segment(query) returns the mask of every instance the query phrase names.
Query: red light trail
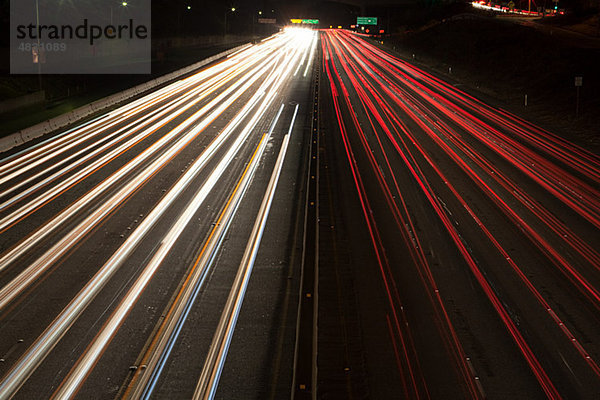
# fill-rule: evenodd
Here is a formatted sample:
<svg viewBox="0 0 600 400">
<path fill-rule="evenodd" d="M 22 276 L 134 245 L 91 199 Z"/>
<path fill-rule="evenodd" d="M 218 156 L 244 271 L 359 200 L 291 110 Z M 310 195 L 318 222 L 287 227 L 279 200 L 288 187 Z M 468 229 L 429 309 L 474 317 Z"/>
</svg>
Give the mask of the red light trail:
<svg viewBox="0 0 600 400">
<path fill-rule="evenodd" d="M 597 237 L 600 226 L 600 159 L 587 151 L 508 112 L 491 107 L 441 80 L 391 55 L 358 36 L 346 31 L 328 30 L 322 36 L 324 71 L 328 79 L 339 130 L 389 301 L 391 316 L 388 322 L 393 341 L 401 376 L 411 378 L 403 380 L 406 395 L 428 398 L 427 379 L 414 373 L 420 371 L 419 360 L 411 357 L 416 352 L 410 339 L 410 328 L 400 322 L 405 318 L 401 298 L 382 239 L 372 201 L 377 196 L 382 196 L 417 269 L 435 311 L 436 324 L 467 395 L 472 398 L 484 396 L 479 381 L 468 368 L 464 349 L 452 323 L 418 234 L 419 230 L 405 198 L 408 188 L 402 186 L 398 174 L 408 172 L 487 298 L 548 398 L 563 397 L 543 353 L 516 317 L 511 305 L 525 299 L 532 302 L 554 328 L 596 380 L 600 377 L 600 369 L 591 352 L 585 348 L 585 335 L 565 319 L 565 313 L 539 281 L 530 278 L 526 267 L 497 233 L 492 220 L 458 187 L 467 184 L 501 213 L 504 221 L 512 224 L 546 260 L 548 274 L 570 283 L 568 293 L 576 292 L 596 311 L 600 310 L 599 276 L 600 254 L 595 250 L 593 236 Z M 520 298 L 507 301 L 510 297 L 490 274 L 475 250 L 469 244 L 468 234 L 453 215 L 458 211 L 467 215 L 478 228 L 479 234 L 495 251 L 496 265 L 507 266 L 501 271 L 519 282 Z M 380 193 L 367 190 L 363 176 L 366 171 L 375 176 Z M 452 203 L 460 205 L 459 210 L 449 209 L 440 196 L 452 194 Z M 443 166 L 453 162 L 452 172 Z"/>
</svg>

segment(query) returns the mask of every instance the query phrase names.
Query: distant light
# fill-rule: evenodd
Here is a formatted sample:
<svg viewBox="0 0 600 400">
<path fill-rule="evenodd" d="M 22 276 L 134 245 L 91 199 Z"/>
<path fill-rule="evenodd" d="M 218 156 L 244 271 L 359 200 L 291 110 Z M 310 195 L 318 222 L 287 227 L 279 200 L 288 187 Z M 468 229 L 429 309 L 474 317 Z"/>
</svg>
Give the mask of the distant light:
<svg viewBox="0 0 600 400">
<path fill-rule="evenodd" d="M 361 30 L 365 30 L 365 27 L 363 26 L 361 26 Z"/>
<path fill-rule="evenodd" d="M 191 6 L 188 5 L 187 8 L 189 10 L 191 10 Z"/>
<path fill-rule="evenodd" d="M 128 3 L 124 1 L 123 3 L 122 1 L 122 6 L 127 6 L 128 4 Z"/>
<path fill-rule="evenodd" d="M 343 27 L 338 25 L 338 29 L 343 29 L 341 28 Z"/>
<path fill-rule="evenodd" d="M 258 14 L 261 15 L 262 15 L 262 11 L 259 11 Z"/>
<path fill-rule="evenodd" d="M 235 6 L 234 8 L 233 6 L 231 9 L 232 12 L 235 12 L 236 10 Z"/>
</svg>

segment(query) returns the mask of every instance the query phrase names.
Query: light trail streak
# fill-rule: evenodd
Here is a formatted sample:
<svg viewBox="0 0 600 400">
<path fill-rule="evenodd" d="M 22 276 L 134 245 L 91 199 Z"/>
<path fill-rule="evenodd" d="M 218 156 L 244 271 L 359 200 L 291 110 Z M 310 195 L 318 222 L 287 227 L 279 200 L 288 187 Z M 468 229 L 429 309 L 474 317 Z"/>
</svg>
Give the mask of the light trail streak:
<svg viewBox="0 0 600 400">
<path fill-rule="evenodd" d="M 306 77 L 308 73 L 309 69 L 312 64 L 312 59 L 313 61 L 315 51 L 314 51 L 317 44 L 319 40 L 319 35 L 318 30 L 314 35 L 313 42 L 310 49 L 309 54 L 309 59 L 306 66 L 303 76 L 304 77 Z"/>
<path fill-rule="evenodd" d="M 26 287 L 41 275 L 54 262 L 79 240 L 85 238 L 85 234 L 89 231 L 123 201 L 127 198 L 171 159 L 184 147 L 188 144 L 226 109 L 232 104 L 256 82 L 267 69 L 265 65 L 252 75 L 248 75 L 243 79 L 237 82 L 218 96 L 183 123 L 137 157 L 115 174 L 111 180 L 106 181 L 68 208 L 47 224 L 0 258 L 0 272 L 7 267 L 42 238 L 48 235 L 75 213 L 92 198 L 107 190 L 113 181 L 118 180 L 128 172 L 134 165 L 138 165 L 150 155 L 156 147 L 160 147 L 171 139 L 178 137 L 180 133 L 213 107 L 217 107 L 210 115 L 183 136 L 164 153 L 121 189 L 92 213 L 74 229 L 57 243 L 40 258 L 26 269 L 16 278 L 0 290 L 0 309 L 4 308 L 12 300 Z M 236 118 L 231 126 L 236 126 L 247 111 L 246 107 L 243 113 Z M 214 143 L 221 144 L 229 134 L 229 130 Z M 212 155 L 217 150 L 210 146 L 211 151 L 203 153 Z M 208 162 L 205 157 L 199 159 Z M 232 96 L 227 96 L 236 89 Z"/>
<path fill-rule="evenodd" d="M 193 397 L 194 400 L 201 399 L 213 399 L 215 395 L 228 351 L 245 295 L 264 231 L 287 151 L 291 132 L 293 128 L 298 109 L 297 104 L 288 133 L 284 137 L 280 151 L 250 237 L 224 309 L 212 343 Z"/>
<path fill-rule="evenodd" d="M 156 124 L 151 128 L 143 132 L 148 134 L 162 126 L 172 119 L 172 116 L 181 114 L 181 112 L 178 112 L 173 115 L 167 119 L 160 122 Z M 232 65 L 234 66 L 242 71 L 246 69 L 256 61 L 256 59 L 251 58 L 241 65 L 236 64 Z M 50 195 L 46 193 L 46 196 L 41 200 L 39 200 L 33 205 L 30 204 L 27 208 L 29 210 L 35 209 L 35 206 L 38 206 L 43 203 L 44 200 L 48 200 Z M 118 151 L 113 152 L 110 157 L 106 157 L 102 160 L 107 163 L 107 159 L 112 159 L 113 155 L 131 146 L 131 142 L 127 145 L 121 146 Z M 16 215 L 13 212 L 12 217 L 10 216 L 5 217 L 5 227 L 7 219 L 10 222 L 14 222 L 16 218 L 23 217 L 23 213 Z M 202 96 L 191 104 L 187 104 L 184 108 L 188 108 L 201 99 L 206 96 Z M 186 98 L 185 98 L 175 103 L 179 105 L 186 104 Z M 164 114 L 168 115 L 171 111 L 176 109 L 177 106 L 168 109 Z M 83 173 L 80 173 L 77 177 L 81 179 Z M 192 122 L 189 118 L 186 123 L 188 124 Z M 204 85 L 201 87 L 206 87 L 210 88 L 210 86 Z M 219 86 L 225 82 L 221 81 L 219 84 Z M 191 97 L 193 97 L 195 93 L 191 93 Z M 263 62 L 263 66 L 267 64 L 266 62 Z M 52 193 L 56 194 L 56 190 Z M 215 87 L 210 92 L 214 91 Z M 256 69 L 255 71 L 252 73 L 256 73 Z M 209 81 L 209 83 L 213 82 L 213 81 Z M 217 81 L 214 81 L 216 85 Z"/>
<path fill-rule="evenodd" d="M 258 91 L 224 131 L 201 155 L 153 210 L 143 221 L 119 249 L 96 274 L 55 320 L 27 351 L 3 379 L 0 385 L 0 396 L 10 396 L 15 393 L 54 347 L 116 271 L 135 248 L 139 242 L 167 209 L 205 166 L 225 140 L 242 121 L 250 110 L 263 94 Z M 199 206 L 233 157 L 232 152 L 240 146 L 244 137 L 240 136 L 237 141 L 237 147 L 233 147 L 228 153 L 228 157 L 222 160 L 220 164 L 221 168 L 215 169 L 211 177 L 197 196 Z M 10 301 L 24 285 L 19 280 L 14 286 L 21 283 L 21 288 L 14 289 L 14 296 L 5 299 Z M 200 132 L 205 127 L 201 125 L 195 129 Z M 220 107 L 227 108 L 231 104 L 223 103 Z M 216 109 L 215 118 L 223 111 Z M 82 228 L 89 226 L 90 222 L 82 224 Z M 253 79 L 258 79 L 261 75 L 257 74 Z M 207 121 L 206 125 L 211 124 L 212 120 Z M 145 279 L 152 277 L 151 272 Z M 177 151 L 178 147 L 174 147 L 172 151 Z"/>
<path fill-rule="evenodd" d="M 102 115 L 59 134 L 50 139 L 47 139 L 37 144 L 20 151 L 0 160 L 0 176 L 9 173 L 31 159 L 35 159 L 36 155 L 48 152 L 48 148 L 55 146 L 64 141 L 71 139 L 71 134 L 103 122 L 103 120 L 108 116 Z"/>
<path fill-rule="evenodd" d="M 597 377 L 600 370 L 594 359 L 508 253 L 490 231 L 436 163 L 437 159 L 421 144 L 422 139 L 405 125 L 393 108 L 400 108 L 482 191 L 552 262 L 594 304 L 599 304 L 598 290 L 583 275 L 584 267 L 598 270 L 600 254 L 569 226 L 492 162 L 468 140 L 439 118 L 437 111 L 523 173 L 592 224 L 597 225 L 596 213 L 600 206 L 598 191 L 569 171 L 576 171 L 592 181 L 598 181 L 600 163 L 596 157 L 581 149 L 506 112 L 495 110 L 445 83 L 391 56 L 372 45 L 348 33 L 326 31 L 323 42 L 324 62 L 329 75 L 334 104 L 344 144 L 376 252 L 379 245 L 378 235 L 352 148 L 343 120 L 348 118 L 341 110 L 338 99 L 342 99 L 371 167 L 408 246 L 421 247 L 413 229 L 405 235 L 404 226 L 411 226 L 410 216 L 406 222 L 397 208 L 396 200 L 406 207 L 378 131 L 383 130 L 387 139 L 398 153 L 492 304 L 549 398 L 557 398 L 561 396 L 502 303 L 498 288 L 491 285 L 473 257 L 472 252 L 456 225 L 449 218 L 449 211 L 426 178 L 412 149 L 429 165 L 474 221 L 527 290 Z M 525 221 L 533 216 L 554 235 L 553 240 L 562 242 L 577 252 L 585 262 L 576 267 L 545 236 L 546 232 Z M 373 133 L 367 138 L 352 104 L 354 98 L 359 100 Z M 429 286 L 439 297 L 439 292 L 425 262 L 421 262 L 417 251 L 413 259 L 425 273 Z M 520 215 L 505 197 L 510 196 L 531 213 Z M 359 96 L 351 96 L 346 87 L 347 81 Z M 553 163 L 552 158 L 564 162 L 568 170 Z M 387 170 L 383 173 L 378 157 L 383 157 Z M 402 346 L 395 346 L 401 365 Z M 394 197 L 387 183 L 389 179 L 396 190 Z M 338 60 L 344 71 L 343 75 L 335 68 Z M 496 126 L 486 123 L 483 118 L 490 119 Z M 553 158 L 541 156 L 536 151 L 544 153 Z M 500 187 L 501 192 L 492 187 L 492 183 Z M 340 95 L 334 81 L 340 88 Z"/>
<path fill-rule="evenodd" d="M 134 387 L 134 393 L 126 392 L 124 396 L 128 398 L 148 398 L 152 393 L 165 363 L 175 342 L 189 310 L 195 299 L 195 294 L 200 288 L 198 281 L 204 277 L 206 273 L 207 265 L 212 262 L 212 255 L 214 251 L 207 252 L 203 251 L 191 272 L 191 278 L 187 278 L 185 286 L 181 290 L 176 301 L 169 311 L 148 351 L 141 362 L 147 367 L 140 373 L 135 375 L 129 388 Z M 270 136 L 282 110 L 281 107 L 269 133 Z M 293 118 L 288 134 L 288 136 L 291 132 L 297 111 L 297 106 Z"/>
<path fill-rule="evenodd" d="M 539 215 L 541 222 L 548 224 L 553 231 L 557 232 L 560 239 L 566 241 L 589 260 L 592 265 L 597 265 L 598 255 L 590 247 L 585 245 L 582 241 L 559 221 L 551 216 L 552 214 L 546 211 L 539 204 L 535 212 Z M 527 207 L 531 209 L 531 203 L 535 203 L 530 196 L 526 202 L 518 197 L 524 197 L 521 190 L 517 197 Z M 465 151 L 465 154 L 472 158 L 478 152 L 467 146 L 463 146 L 470 149 Z M 401 93 L 403 91 L 387 79 L 386 83 Z M 434 120 L 435 116 L 431 113 L 431 119 L 427 119 L 433 125 L 441 123 Z M 428 130 L 428 132 L 434 139 L 437 135 Z M 428 109 L 421 109 L 421 113 L 428 113 Z M 435 97 L 433 92 L 429 91 L 431 98 Z M 490 174 L 492 178 L 497 179 L 496 175 Z M 388 91 L 388 94 L 393 97 L 392 92 Z M 456 135 L 456 139 L 460 140 L 460 136 Z M 395 101 L 400 104 L 400 98 Z M 450 134 L 451 128 L 446 128 Z M 495 172 L 501 174 L 500 170 Z M 478 124 L 471 124 L 476 126 Z"/>
<path fill-rule="evenodd" d="M 129 386 L 134 388 L 132 393 L 126 392 L 123 397 L 135 399 L 150 397 L 173 348 L 190 310 L 194 303 L 208 273 L 214 262 L 215 258 L 223 239 L 227 234 L 230 225 L 257 169 L 259 162 L 282 112 L 284 107 L 282 103 L 269 131 L 255 153 L 221 215 L 218 220 L 212 233 L 195 262 L 178 295 L 176 300 L 169 310 L 151 346 L 141 362 L 146 368 L 142 370 L 138 369 Z"/>
<path fill-rule="evenodd" d="M 11 368 L 0 383 L 0 397 L 9 397 L 15 394 L 58 343 L 165 212 L 182 193 L 190 187 L 193 181 L 240 126 L 244 125 L 218 163 L 197 191 L 194 197 L 163 239 L 136 282 L 83 355 L 55 394 L 57 398 L 70 397 L 75 394 L 108 345 L 148 283 L 178 240 L 193 216 L 248 141 L 258 123 L 269 109 L 282 86 L 287 82 L 305 47 L 297 34 L 288 33 L 258 46 L 254 46 L 218 65 L 231 61 L 232 69 L 215 75 L 201 85 L 212 93 L 225 83 L 230 83 L 229 87 L 123 167 L 8 252 L 0 260 L 0 269 L 5 268 L 77 213 L 80 208 L 121 180 L 128 179 L 121 188 L 88 215 L 39 258 L 0 290 L 0 309 L 5 308 L 57 261 L 133 194 L 139 189 L 218 117 L 251 88 L 261 82 L 243 107 L 162 198 L 116 251 Z M 188 93 L 141 116 L 146 121 L 168 110 L 178 111 L 193 101 L 202 90 L 192 84 Z M 130 178 L 126 175 L 157 150 L 164 147 L 164 151 L 142 170 Z M 249 57 L 248 50 L 257 53 L 256 57 Z M 239 76 L 232 84 L 231 79 Z"/>
<path fill-rule="evenodd" d="M 598 216 L 600 208 L 600 192 L 521 144 L 516 140 L 500 132 L 472 114 L 467 113 L 463 108 L 457 106 L 453 100 L 476 112 L 480 112 L 496 121 L 504 128 L 512 128 L 518 119 L 513 116 L 507 123 L 495 116 L 500 113 L 445 83 L 403 62 L 398 61 L 385 53 L 377 50 L 373 45 L 361 44 L 364 53 L 373 55 L 373 59 L 381 60 L 380 65 L 394 75 L 399 74 L 405 79 L 412 83 L 411 90 L 420 93 L 424 91 L 430 95 L 423 95 L 423 99 L 467 130 L 492 150 L 498 153 L 557 197 L 598 227 L 600 227 Z M 522 132 L 528 130 L 524 127 L 512 132 L 519 140 L 525 139 L 532 145 L 563 161 L 567 165 L 572 165 L 592 179 L 598 180 L 600 160 L 588 152 L 550 134 L 538 128 L 530 130 L 527 135 Z M 421 82 L 431 85 L 453 101 L 444 101 L 443 107 L 436 99 L 442 100 L 440 96 L 428 89 Z M 546 140 L 550 145 L 540 146 Z M 360 40 L 347 35 L 353 41 Z"/>
<path fill-rule="evenodd" d="M 78 144 L 97 136 L 108 128 L 131 117 L 144 112 L 158 102 L 176 96 L 181 96 L 182 93 L 219 74 L 223 76 L 233 73 L 237 75 L 252 64 L 273 50 L 276 46 L 261 46 L 253 49 L 249 47 L 240 50 L 231 56 L 232 58 L 214 65 L 188 77 L 173 83 L 119 108 L 80 126 L 69 130 L 62 134 L 16 154 L 0 162 L 0 176 L 7 172 L 20 168 L 22 173 L 31 168 L 29 164 L 34 160 L 38 159 L 44 155 L 51 158 L 58 157 L 76 144 Z M 108 125 L 100 125 L 104 123 L 111 123 Z M 146 114 L 140 117 L 145 118 Z"/>
<path fill-rule="evenodd" d="M 373 247 L 386 291 L 386 295 L 394 321 L 393 325 L 402 345 L 402 363 L 399 367 L 404 393 L 408 398 L 411 394 L 417 398 L 423 396 L 428 397 L 428 391 L 416 357 L 414 357 L 415 351 L 406 320 L 403 307 L 394 281 L 389 275 L 390 267 L 383 246 L 380 233 L 371 211 L 372 209 L 365 190 L 363 181 L 357 165 L 355 156 L 348 139 L 347 130 L 340 110 L 338 99 L 342 97 L 347 99 L 347 91 L 340 96 L 335 86 L 329 63 L 325 63 L 325 68 L 330 82 L 335 110 L 345 150 L 362 207 L 362 212 L 366 222 Z M 328 48 L 322 53 L 329 53 L 332 61 L 331 54 Z M 335 64 L 331 63 L 331 67 L 335 68 Z M 407 372 L 409 379 L 405 378 Z M 403 365 L 408 370 L 404 371 Z"/>
<path fill-rule="evenodd" d="M 283 57 L 279 67 L 272 71 L 254 96 L 261 96 L 265 93 L 265 98 L 259 108 L 219 164 L 212 172 L 205 184 L 195 196 L 193 201 L 173 226 L 140 276 L 112 316 L 69 373 L 53 397 L 58 399 L 67 398 L 74 396 L 100 357 L 141 293 L 160 265 L 183 230 L 231 162 L 254 128 L 269 107 L 276 95 L 278 90 L 288 77 L 294 65 L 293 61 L 296 57 L 297 47 L 291 53 L 283 51 Z M 121 260 L 122 256 L 118 256 L 116 260 Z M 146 220 L 150 219 L 149 215 Z"/>
<path fill-rule="evenodd" d="M 112 148 L 127 137 L 140 130 L 145 126 L 163 116 L 168 116 L 151 128 L 143 132 L 102 158 L 101 166 L 123 154 L 125 149 L 130 149 L 160 128 L 211 94 L 226 82 L 215 85 L 210 80 L 206 86 L 210 89 L 203 93 L 204 85 L 191 91 L 181 98 L 163 106 L 147 115 L 144 121 L 136 120 L 106 136 L 100 141 L 92 144 L 84 148 L 54 164 L 49 169 L 45 169 L 30 177 L 23 180 L 1 193 L 0 197 L 8 194 L 46 174 L 51 170 L 68 163 L 67 167 L 58 171 L 24 191 L 0 204 L 1 211 L 44 186 L 54 181 L 58 178 L 102 153 L 106 150 Z M 27 169 L 36 167 L 54 158 L 55 154 L 50 154 L 36 162 L 29 164 Z M 80 174 L 76 180 L 82 180 L 81 176 L 87 176 L 97 169 L 90 167 Z M 8 176 L 7 180 L 19 176 L 26 171 L 22 169 Z M 89 139 L 85 137 L 68 146 L 69 149 Z M 105 141 L 106 143 L 92 151 L 90 150 Z M 120 120 L 107 126 L 109 127 L 116 125 Z M 59 192 L 66 190 L 62 188 Z"/>
<path fill-rule="evenodd" d="M 417 230 L 409 212 L 393 170 L 380 139 L 376 136 L 378 144 L 385 159 L 386 171 L 394 182 L 395 195 L 393 195 L 373 154 L 374 153 L 362 128 L 355 115 L 351 114 L 352 121 L 356 130 L 365 149 L 373 170 L 384 193 L 388 206 L 393 213 L 398 227 L 410 252 L 414 263 L 419 266 L 419 275 L 428 291 L 429 298 L 436 313 L 436 321 L 441 334 L 444 338 L 447 349 L 457 366 L 469 391 L 469 396 L 475 398 L 480 397 L 479 390 L 475 387 L 476 385 L 465 361 L 466 357 L 443 303 L 429 264 L 423 252 L 423 248 L 417 235 Z M 381 116 L 375 110 L 370 100 L 358 84 L 358 93 L 363 106 L 373 112 L 378 122 L 386 132 L 386 134 L 391 135 Z M 345 103 L 351 107 L 344 87 L 343 86 Z M 375 126 L 369 114 L 367 114 L 370 124 L 375 132 Z M 396 197 L 402 203 L 402 212 L 396 204 Z M 346 65 L 353 65 L 346 57 Z M 326 41 L 327 51 L 330 52 L 329 43 Z M 370 89 L 369 85 L 363 82 L 366 88 Z M 389 272 L 389 279 L 394 280 Z"/>
<path fill-rule="evenodd" d="M 53 137 L 13 155 L 5 159 L 0 162 L 0 177 L 15 170 L 20 169 L 21 173 L 31 169 L 29 165 L 34 161 L 38 160 L 42 157 L 57 158 L 75 145 L 81 143 L 94 137 L 105 131 L 108 127 L 113 126 L 117 123 L 126 120 L 128 116 L 143 111 L 156 102 L 156 98 L 164 98 L 168 96 L 164 93 L 171 95 L 176 94 L 178 90 L 182 89 L 183 83 L 179 81 L 119 108 Z M 120 116 L 125 113 L 125 117 Z"/>
<path fill-rule="evenodd" d="M 197 193 L 163 240 L 158 249 L 137 280 L 108 320 L 104 325 L 102 330 L 88 347 L 53 396 L 56 399 L 63 399 L 72 398 L 112 339 L 124 320 L 174 244 L 185 228 L 197 212 L 214 186 L 218 181 L 241 146 L 245 137 L 241 135 L 238 139 L 238 145 L 232 147 L 228 153 L 221 161 L 218 167 L 214 169 L 210 177 Z"/>
<path fill-rule="evenodd" d="M 69 165 L 68 170 L 100 154 L 105 150 L 110 148 L 123 139 L 153 121 L 158 120 L 155 124 L 141 132 L 136 136 L 121 145 L 69 178 L 65 180 L 29 203 L 0 220 L 0 231 L 34 210 L 66 190 L 76 183 L 88 176 L 99 168 L 122 154 L 195 105 L 244 72 L 258 61 L 259 57 L 252 57 L 243 64 L 232 66 L 233 72 L 227 71 L 216 76 L 186 93 L 180 98 L 167 105 L 156 114 L 142 123 L 134 121 L 127 126 L 118 130 L 113 135 L 117 138 L 85 156 L 79 159 L 78 163 Z M 37 185 L 0 205 L 0 211 L 46 184 L 63 175 L 65 171 L 59 171 Z M 185 128 L 193 123 L 193 119 L 188 118 L 181 129 Z M 44 162 L 54 157 L 54 153 L 45 157 Z M 48 170 L 45 170 L 36 175 L 45 175 Z M 31 165 L 36 167 L 39 163 L 30 163 L 27 168 Z M 21 186 L 22 183 L 15 186 L 11 191 Z M 17 171 L 19 175 L 24 171 Z M 1 197 L 7 193 L 0 193 Z M 202 114 L 195 113 L 196 117 Z M 127 131 L 132 126 L 133 130 Z M 54 163 L 53 167 L 59 165 Z M 118 121 L 109 126 L 115 125 Z M 152 154 L 148 153 L 147 158 Z M 74 157 L 78 153 L 67 159 Z M 82 150 L 86 151 L 90 148 Z"/>
<path fill-rule="evenodd" d="M 485 278 L 451 222 L 438 203 L 434 193 L 427 183 L 422 181 L 423 173 L 413 173 L 430 203 L 436 211 L 453 240 L 463 256 L 494 307 L 501 317 L 511 335 L 524 355 L 547 395 L 553 398 L 561 398 L 535 356 L 523 338 L 498 298 Z M 353 154 L 347 137 L 342 129 L 343 138 L 347 149 L 349 163 L 350 163 L 353 170 L 356 168 Z M 365 216 L 368 220 L 373 218 L 371 213 L 364 212 Z M 405 159 L 405 161 L 410 168 L 414 168 L 409 161 Z M 359 191 L 364 193 L 364 187 L 361 183 Z M 338 78 L 338 81 L 345 91 L 341 78 Z M 345 92 L 344 99 L 348 99 L 347 91 Z M 355 117 L 355 113 L 350 110 L 350 115 Z M 404 152 L 400 154 L 405 158 Z M 346 103 L 350 107 L 349 102 Z"/>
<path fill-rule="evenodd" d="M 460 161 L 462 168 L 473 177 L 480 187 L 500 205 L 509 218 L 515 221 L 541 251 L 549 257 L 552 261 L 576 287 L 598 307 L 600 299 L 598 292 L 579 271 L 557 252 L 551 246 L 530 224 L 525 223 L 524 218 L 518 215 L 513 208 L 505 206 L 505 202 L 485 184 L 480 184 L 483 182 L 470 168 Z M 547 211 L 540 204 L 520 190 L 510 189 L 511 194 L 526 207 L 532 210 L 542 224 L 546 224 L 553 232 L 557 234 L 556 238 L 565 242 L 584 257 L 594 268 L 598 269 L 598 262 L 600 255 L 560 221 Z M 420 113 L 421 118 L 426 118 L 430 126 L 441 124 L 435 121 L 436 117 L 427 109 L 422 108 L 418 111 L 408 108 L 405 100 L 398 98 L 396 93 L 404 91 L 388 79 L 385 79 L 386 84 L 395 89 L 395 92 L 382 85 L 384 91 L 395 100 L 396 104 L 406 111 L 412 119 L 450 154 L 456 161 L 460 158 L 440 141 L 439 135 L 434 132 L 416 116 Z M 478 151 L 466 145 L 459 135 L 452 134 L 451 141 L 460 141 L 466 155 L 473 160 L 477 156 Z M 490 171 L 489 176 L 497 181 L 503 177 L 502 172 L 496 169 L 495 171 Z M 433 92 L 428 91 L 430 99 L 436 96 Z M 447 127 L 445 132 L 451 132 L 451 128 Z M 509 183 L 512 188 L 517 186 L 513 183 Z M 506 187 L 506 183 L 502 182 L 502 186 Z M 419 88 L 412 87 L 416 92 Z M 430 119 L 424 116 L 430 114 Z M 503 181 L 508 181 L 505 177 Z"/>
<path fill-rule="evenodd" d="M 486 236 L 494 245 L 513 269 L 519 275 L 520 279 L 524 282 L 543 308 L 548 311 L 558 327 L 564 332 L 570 342 L 590 366 L 595 373 L 600 376 L 600 369 L 588 352 L 582 347 L 580 343 L 555 313 L 547 302 L 535 288 L 529 280 L 489 231 L 450 182 L 437 165 L 432 160 L 431 156 L 420 147 L 419 150 L 427 161 L 446 184 L 483 231 Z M 385 110 L 395 122 L 396 124 L 401 125 L 389 108 L 385 106 Z M 410 132 L 406 132 L 408 136 L 412 138 L 412 142 L 416 145 L 416 139 Z M 371 103 L 369 107 L 372 113 L 378 114 Z M 493 176 L 501 175 L 501 172 L 496 171 Z M 363 80 L 363 84 L 368 87 L 370 85 Z M 461 163 L 462 159 L 457 159 L 456 162 Z M 377 121 L 383 122 L 380 117 Z M 390 131 L 385 131 L 389 135 Z M 368 97 L 365 101 L 369 102 Z M 390 137 L 390 140 L 395 140 Z"/>
<path fill-rule="evenodd" d="M 241 49 L 227 56 L 227 58 L 230 58 L 236 56 L 237 54 L 242 52 L 248 49 L 253 46 L 254 46 L 253 44 L 249 44 Z"/>
</svg>

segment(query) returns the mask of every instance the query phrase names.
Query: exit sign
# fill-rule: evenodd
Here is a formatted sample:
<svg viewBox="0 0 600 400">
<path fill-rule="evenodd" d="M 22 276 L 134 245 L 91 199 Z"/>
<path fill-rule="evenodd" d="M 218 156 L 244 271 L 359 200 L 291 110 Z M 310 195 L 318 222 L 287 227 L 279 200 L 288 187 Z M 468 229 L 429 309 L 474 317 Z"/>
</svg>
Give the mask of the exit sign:
<svg viewBox="0 0 600 400">
<path fill-rule="evenodd" d="M 357 17 L 357 25 L 376 25 L 378 24 L 377 19 L 377 17 Z"/>
</svg>

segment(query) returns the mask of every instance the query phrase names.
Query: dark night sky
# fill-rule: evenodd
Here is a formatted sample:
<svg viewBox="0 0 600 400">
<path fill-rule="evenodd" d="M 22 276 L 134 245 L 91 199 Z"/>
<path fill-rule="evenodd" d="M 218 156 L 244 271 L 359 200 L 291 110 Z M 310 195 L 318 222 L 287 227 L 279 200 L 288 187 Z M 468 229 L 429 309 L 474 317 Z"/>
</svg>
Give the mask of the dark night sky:
<svg viewBox="0 0 600 400">
<path fill-rule="evenodd" d="M 153 35 L 163 36 L 173 32 L 173 25 L 177 25 L 180 20 L 185 27 L 184 31 L 190 34 L 210 34 L 214 32 L 221 32 L 223 24 L 225 10 L 235 6 L 236 13 L 228 13 L 229 33 L 246 33 L 252 26 L 251 21 L 258 16 L 258 11 L 263 11 L 262 17 L 269 18 L 277 18 L 278 22 L 286 21 L 292 18 L 317 18 L 334 23 L 350 23 L 360 11 L 358 7 L 336 2 L 312 0 L 158 0 L 152 0 L 153 22 Z M 191 10 L 187 10 L 187 5 L 191 6 Z M 202 21 L 201 25 L 197 21 Z"/>
<path fill-rule="evenodd" d="M 259 10 L 263 11 L 263 17 L 271 18 L 275 17 L 280 23 L 291 18 L 319 18 L 322 22 L 322 26 L 351 24 L 362 10 L 355 5 L 361 3 L 366 4 L 364 12 L 375 14 L 389 14 L 387 10 L 407 8 L 411 5 L 413 9 L 421 8 L 420 15 L 432 11 L 431 5 L 439 5 L 452 0 L 346 0 L 354 5 L 341 3 L 345 0 L 333 1 L 309 0 L 152 0 L 152 31 L 153 37 L 184 35 L 209 35 L 223 33 L 224 16 L 225 10 L 235 6 L 237 12 L 228 16 L 229 33 L 247 34 L 251 31 Z M 8 46 L 9 26 L 9 0 L 0 0 L 0 22 L 5 32 L 2 36 L 0 47 Z M 598 0 L 560 0 L 564 8 L 580 7 L 598 2 Z M 128 0 L 132 5 L 137 0 Z M 377 7 L 378 4 L 385 4 L 385 7 Z M 122 0 L 111 0 L 119 4 Z M 428 15 L 421 15 L 426 19 Z M 191 10 L 186 9 L 191 5 Z M 430 17 L 435 17 L 434 12 Z"/>
</svg>

